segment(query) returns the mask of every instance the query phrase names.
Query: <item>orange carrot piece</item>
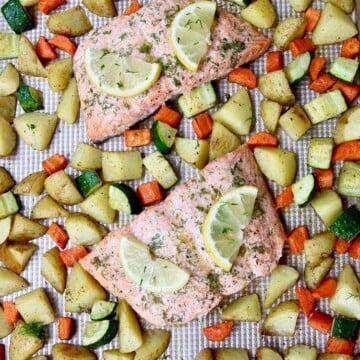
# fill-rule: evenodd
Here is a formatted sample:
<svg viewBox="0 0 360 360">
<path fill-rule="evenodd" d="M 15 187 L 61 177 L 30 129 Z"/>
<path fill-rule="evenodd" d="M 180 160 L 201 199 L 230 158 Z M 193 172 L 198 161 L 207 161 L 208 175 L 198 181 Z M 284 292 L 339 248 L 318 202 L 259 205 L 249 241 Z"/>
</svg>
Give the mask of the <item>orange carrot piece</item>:
<svg viewBox="0 0 360 360">
<path fill-rule="evenodd" d="M 64 249 L 69 239 L 68 233 L 57 223 L 56 222 L 52 222 L 47 231 L 47 233 L 56 244 L 62 249 Z"/>
<path fill-rule="evenodd" d="M 295 291 L 301 308 L 305 316 L 307 317 L 313 312 L 315 305 L 316 301 L 311 292 L 309 289 L 301 287 L 296 287 Z"/>
<path fill-rule="evenodd" d="M 343 57 L 350 58 L 354 58 L 359 55 L 360 51 L 360 42 L 358 38 L 356 37 L 351 37 L 353 38 L 346 39 L 343 44 L 340 51 L 340 55 Z"/>
<path fill-rule="evenodd" d="M 138 11 L 141 7 L 141 6 L 138 0 L 132 0 L 131 4 L 124 10 L 123 15 L 129 15 Z"/>
<path fill-rule="evenodd" d="M 349 103 L 353 102 L 360 92 L 360 85 L 347 83 L 343 81 L 339 80 L 338 79 L 332 88 L 332 90 L 334 90 L 339 89 L 342 93 L 348 103 Z"/>
<path fill-rule="evenodd" d="M 295 57 L 306 52 L 311 51 L 309 52 L 314 51 L 316 47 L 310 38 L 299 38 L 291 41 L 289 45 L 289 48 L 293 55 Z"/>
<path fill-rule="evenodd" d="M 76 262 L 87 255 L 88 253 L 87 249 L 82 245 L 79 245 L 72 248 L 60 251 L 60 257 L 65 266 L 70 267 L 72 267 L 74 264 Z"/>
<path fill-rule="evenodd" d="M 331 169 L 315 169 L 315 174 L 316 184 L 318 189 L 330 189 L 333 187 L 334 181 L 334 173 L 333 169 L 329 168 Z"/>
<path fill-rule="evenodd" d="M 336 83 L 336 79 L 331 75 L 327 73 L 321 73 L 317 78 L 310 83 L 309 88 L 314 91 L 320 93 L 320 94 L 325 92 L 329 89 Z"/>
<path fill-rule="evenodd" d="M 192 126 L 196 134 L 198 139 L 205 139 L 209 136 L 212 131 L 213 126 L 213 122 L 211 116 L 206 112 L 193 117 L 195 118 L 192 121 Z"/>
<path fill-rule="evenodd" d="M 124 132 L 125 145 L 129 147 L 135 147 L 147 145 L 151 143 L 152 139 L 152 134 L 151 129 L 147 128 L 144 128 L 140 129 L 129 129 Z"/>
<path fill-rule="evenodd" d="M 234 326 L 234 321 L 230 320 L 219 324 L 217 324 L 203 328 L 203 332 L 207 339 L 211 341 L 221 341 L 225 339 L 231 332 Z"/>
<path fill-rule="evenodd" d="M 10 301 L 5 301 L 2 303 L 4 314 L 4 318 L 6 323 L 10 325 L 14 325 L 17 321 L 21 319 L 20 313 L 19 312 L 15 304 L 16 303 L 14 303 Z"/>
<path fill-rule="evenodd" d="M 351 243 L 340 238 L 337 238 L 335 244 L 335 250 L 337 253 L 344 254 L 348 252 L 351 246 Z"/>
<path fill-rule="evenodd" d="M 38 57 L 44 60 L 52 60 L 57 58 L 57 54 L 51 46 L 48 41 L 44 36 L 40 36 L 35 46 L 35 51 Z"/>
<path fill-rule="evenodd" d="M 330 332 L 332 325 L 333 320 L 331 316 L 318 310 L 314 310 L 309 317 L 308 321 L 308 325 L 314 329 L 324 334 L 328 334 Z"/>
<path fill-rule="evenodd" d="M 308 32 L 312 32 L 314 29 L 320 17 L 321 13 L 321 11 L 312 7 L 309 7 L 306 11 L 304 15 L 304 17 L 307 23 L 306 26 L 305 31 Z"/>
<path fill-rule="evenodd" d="M 48 42 L 55 47 L 65 51 L 66 52 L 72 55 L 74 55 L 76 51 L 77 47 L 77 46 L 68 36 L 62 35 L 56 35 L 52 38 Z"/>
<path fill-rule="evenodd" d="M 232 83 L 236 83 L 249 88 L 252 89 L 256 87 L 257 83 L 257 78 L 253 71 L 251 69 L 243 67 L 239 67 L 231 71 L 228 76 L 228 81 Z"/>
<path fill-rule="evenodd" d="M 348 141 L 338 145 L 334 148 L 332 156 L 332 162 L 344 160 L 355 161 L 360 161 L 360 140 L 351 140 L 353 141 Z"/>
<path fill-rule="evenodd" d="M 353 351 L 354 351 L 355 343 L 354 341 L 338 338 L 332 337 L 330 336 L 327 340 L 325 347 L 325 351 L 332 353 L 336 353 L 348 355 L 352 355 Z"/>
<path fill-rule="evenodd" d="M 166 123 L 171 126 L 175 128 L 178 126 L 182 116 L 179 112 L 163 104 L 156 114 L 154 115 L 154 119 Z"/>
<path fill-rule="evenodd" d="M 355 237 L 350 244 L 351 244 L 349 251 L 349 255 L 353 258 L 358 259 L 360 259 L 360 235 L 359 235 Z"/>
<path fill-rule="evenodd" d="M 144 183 L 138 186 L 137 191 L 137 193 L 140 199 L 141 203 L 145 206 L 154 204 L 162 200 L 163 198 L 163 192 L 161 187 L 159 183 L 155 180 L 150 182 Z"/>
<path fill-rule="evenodd" d="M 282 192 L 276 196 L 275 201 L 276 209 L 279 209 L 290 205 L 293 201 L 293 194 L 291 186 L 287 186 Z"/>
<path fill-rule="evenodd" d="M 324 57 L 319 57 L 317 58 L 313 58 L 311 61 L 308 72 L 310 77 L 312 81 L 316 80 L 323 69 L 326 63 L 326 58 Z"/>
<path fill-rule="evenodd" d="M 60 6 L 66 3 L 66 0 L 39 0 L 38 5 L 39 10 L 43 12 L 44 14 L 48 14 L 55 9 Z"/>
<path fill-rule="evenodd" d="M 273 52 L 268 52 L 266 60 L 266 71 L 267 73 L 283 69 L 283 53 L 280 51 L 271 51 Z"/>
<path fill-rule="evenodd" d="M 0 344 L 0 360 L 5 360 L 5 346 L 4 344 Z"/>
<path fill-rule="evenodd" d="M 42 161 L 42 165 L 45 171 L 50 175 L 60 170 L 63 170 L 67 165 L 67 159 L 63 156 L 57 153 L 55 154 L 54 154 L 48 158 Z"/>
<path fill-rule="evenodd" d="M 279 144 L 278 138 L 274 135 L 270 133 L 265 131 L 261 131 L 252 135 L 247 142 L 247 145 L 251 148 L 253 148 L 259 146 L 264 146 L 275 147 Z"/>
<path fill-rule="evenodd" d="M 337 283 L 336 282 L 335 278 L 331 277 L 328 277 L 320 283 L 317 287 L 312 293 L 314 298 L 317 299 L 324 298 L 328 298 L 332 296 L 335 292 Z"/>
<path fill-rule="evenodd" d="M 59 317 L 58 320 L 58 336 L 59 340 L 68 340 L 71 338 L 73 331 L 73 319 L 70 317 Z"/>
<path fill-rule="evenodd" d="M 304 247 L 304 242 L 310 238 L 308 229 L 305 225 L 301 225 L 297 227 L 287 236 L 288 245 L 292 254 L 297 255 L 301 253 Z"/>
</svg>

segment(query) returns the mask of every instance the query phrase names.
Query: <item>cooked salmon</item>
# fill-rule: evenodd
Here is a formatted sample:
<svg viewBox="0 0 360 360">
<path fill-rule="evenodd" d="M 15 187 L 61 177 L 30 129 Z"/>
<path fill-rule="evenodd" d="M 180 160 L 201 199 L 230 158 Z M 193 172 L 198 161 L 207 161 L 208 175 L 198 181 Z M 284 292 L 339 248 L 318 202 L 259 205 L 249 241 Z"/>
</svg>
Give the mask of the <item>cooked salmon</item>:
<svg viewBox="0 0 360 360">
<path fill-rule="evenodd" d="M 195 176 L 189 180 L 177 186 L 162 203 L 149 207 L 136 217 L 129 224 L 118 230 L 109 233 L 80 263 L 88 271 L 109 291 L 119 297 L 125 298 L 139 315 L 155 326 L 186 323 L 205 314 L 218 305 L 221 299 L 242 289 L 255 278 L 270 273 L 280 259 L 285 236 L 283 228 L 273 204 L 273 200 L 262 175 L 259 170 L 252 153 L 245 144 L 234 151 L 210 163 Z M 250 222 L 244 231 L 244 242 L 230 272 L 226 272 L 216 265 L 205 250 L 201 227 L 208 211 L 213 203 L 224 193 L 240 185 L 254 185 L 259 189 L 253 214 Z M 130 234 L 148 245 L 156 256 L 167 259 L 184 269 L 188 270 L 191 275 L 188 284 L 176 293 L 159 295 L 150 293 L 130 281 L 125 274 L 119 259 L 119 245 L 122 234 Z"/>
<path fill-rule="evenodd" d="M 80 44 L 74 57 L 74 70 L 77 81 L 83 114 L 88 136 L 92 140 L 97 142 L 116 135 L 122 134 L 126 129 L 155 112 L 164 102 L 196 86 L 208 81 L 221 78 L 228 74 L 231 70 L 240 65 L 256 59 L 266 51 L 270 45 L 270 39 L 261 34 L 240 18 L 218 7 L 216 23 L 212 32 L 211 44 L 205 59 L 197 72 L 188 71 L 179 63 L 169 42 L 170 32 L 170 25 L 175 15 L 180 9 L 191 3 L 191 0 L 154 0 L 133 14 L 120 16 L 105 26 L 95 30 Z M 157 61 L 161 63 L 163 71 L 158 81 L 148 90 L 138 95 L 127 98 L 122 98 L 108 95 L 95 86 L 89 79 L 86 73 L 84 52 L 87 48 L 104 49 L 118 52 L 122 55 L 132 55 L 147 61 Z"/>
</svg>

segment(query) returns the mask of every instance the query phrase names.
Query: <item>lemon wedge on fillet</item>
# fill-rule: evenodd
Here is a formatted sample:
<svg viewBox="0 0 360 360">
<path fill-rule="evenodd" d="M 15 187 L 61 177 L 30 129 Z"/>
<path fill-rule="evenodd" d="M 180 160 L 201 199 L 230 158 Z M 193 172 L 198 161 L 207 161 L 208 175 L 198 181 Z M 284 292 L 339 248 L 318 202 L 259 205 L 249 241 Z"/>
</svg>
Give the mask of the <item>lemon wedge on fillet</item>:
<svg viewBox="0 0 360 360">
<path fill-rule="evenodd" d="M 231 190 L 222 195 L 217 202 L 212 205 L 206 217 L 202 227 L 202 233 L 204 240 L 206 250 L 214 262 L 220 267 L 226 271 L 230 271 L 234 260 L 238 254 L 243 241 L 243 230 L 249 223 L 252 215 L 257 194 L 257 188 L 253 186 L 241 186 L 241 187 Z"/>
<path fill-rule="evenodd" d="M 85 65 L 87 74 L 92 82 L 103 91 L 111 95 L 121 97 L 128 97 L 137 95 L 147 90 L 154 85 L 160 76 L 162 68 L 160 64 L 147 62 L 132 56 L 121 56 L 117 53 L 99 49 L 87 48 L 85 52 Z"/>
<path fill-rule="evenodd" d="M 214 17 L 216 9 L 216 2 L 208 1 L 198 1 L 187 6 L 177 13 L 171 25 L 170 32 L 170 43 L 177 57 L 186 68 L 192 71 L 197 71 L 201 61 L 207 53 L 209 45 L 211 41 L 211 28 L 214 21 Z"/>
<path fill-rule="evenodd" d="M 146 244 L 139 241 L 131 235 L 123 235 L 120 240 L 120 260 L 125 272 L 126 276 L 133 282 L 149 292 L 158 293 L 172 293 L 184 287 L 188 282 L 190 275 L 189 273 L 170 261 L 160 258 L 152 256 Z"/>
</svg>

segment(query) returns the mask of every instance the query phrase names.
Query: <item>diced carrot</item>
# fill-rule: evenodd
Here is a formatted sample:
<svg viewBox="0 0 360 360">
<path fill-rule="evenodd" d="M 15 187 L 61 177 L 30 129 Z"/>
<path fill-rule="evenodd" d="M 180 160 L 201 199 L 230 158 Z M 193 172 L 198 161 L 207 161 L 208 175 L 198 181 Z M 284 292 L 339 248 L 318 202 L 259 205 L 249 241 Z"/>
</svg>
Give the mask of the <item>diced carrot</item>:
<svg viewBox="0 0 360 360">
<path fill-rule="evenodd" d="M 172 109 L 164 104 L 163 104 L 156 114 L 154 115 L 154 119 L 166 123 L 171 126 L 175 128 L 178 126 L 182 116 L 180 113 L 173 109 Z"/>
<path fill-rule="evenodd" d="M 310 238 L 308 229 L 305 225 L 301 225 L 292 230 L 292 231 L 287 237 L 288 244 L 292 254 L 296 255 L 300 254 L 304 247 L 304 242 Z"/>
<path fill-rule="evenodd" d="M 290 205 L 293 201 L 293 195 L 292 188 L 291 186 L 287 186 L 282 192 L 276 196 L 275 201 L 276 209 L 279 209 Z"/>
<path fill-rule="evenodd" d="M 124 10 L 123 15 L 129 15 L 138 11 L 141 7 L 141 6 L 138 0 L 132 0 L 132 1 L 128 7 Z"/>
<path fill-rule="evenodd" d="M 67 165 L 67 159 L 63 156 L 57 153 L 55 154 L 54 154 L 48 158 L 42 161 L 42 165 L 45 171 L 50 175 L 60 170 L 63 170 Z"/>
<path fill-rule="evenodd" d="M 231 332 L 233 328 L 234 324 L 234 321 L 230 320 L 219 324 L 217 324 L 203 328 L 203 332 L 207 339 L 211 341 L 221 341 L 225 339 Z"/>
<path fill-rule="evenodd" d="M 360 259 L 360 235 L 359 235 L 355 237 L 350 244 L 351 244 L 351 246 L 349 250 L 349 254 L 352 258 L 359 259 Z"/>
<path fill-rule="evenodd" d="M 38 57 L 44 60 L 52 60 L 57 58 L 57 54 L 51 46 L 48 41 L 44 36 L 40 36 L 35 46 L 35 51 Z"/>
<path fill-rule="evenodd" d="M 267 73 L 283 69 L 283 53 L 280 51 L 273 51 L 267 53 L 266 64 L 266 71 Z"/>
<path fill-rule="evenodd" d="M 73 319 L 70 317 L 59 317 L 58 320 L 58 336 L 59 340 L 68 340 L 71 338 L 73 331 Z"/>
<path fill-rule="evenodd" d="M 314 329 L 319 331 L 324 334 L 328 334 L 330 332 L 332 325 L 333 320 L 331 316 L 318 310 L 314 310 L 309 317 L 308 321 L 308 325 Z"/>
<path fill-rule="evenodd" d="M 39 10 L 43 12 L 44 14 L 48 14 L 55 9 L 60 6 L 66 3 L 66 0 L 39 0 L 38 5 Z"/>
<path fill-rule="evenodd" d="M 256 87 L 257 83 L 257 78 L 253 71 L 251 69 L 243 67 L 239 67 L 231 71 L 228 76 L 228 81 L 232 83 L 236 83 L 249 88 L 252 89 Z"/>
<path fill-rule="evenodd" d="M 329 89 L 336 83 L 336 79 L 331 75 L 327 73 L 321 73 L 317 78 L 310 83 L 309 88 L 314 91 L 319 93 L 323 93 L 327 91 Z"/>
<path fill-rule="evenodd" d="M 305 31 L 308 32 L 312 32 L 314 29 L 320 17 L 321 13 L 321 11 L 312 7 L 309 7 L 306 11 L 304 15 L 304 17 L 307 23 L 306 26 Z"/>
<path fill-rule="evenodd" d="M 4 314 L 4 318 L 6 323 L 10 325 L 14 325 L 17 321 L 21 319 L 20 313 L 19 312 L 15 304 L 16 303 L 14 303 L 10 301 L 5 301 L 2 303 Z"/>
<path fill-rule="evenodd" d="M 72 267 L 74 264 L 76 262 L 87 255 L 88 253 L 87 249 L 82 245 L 80 245 L 64 250 L 60 251 L 60 257 L 63 263 L 68 267 Z"/>
<path fill-rule="evenodd" d="M 315 169 L 315 174 L 316 184 L 318 189 L 330 189 L 333 187 L 334 181 L 334 173 L 333 169 L 329 168 L 331 169 Z"/>
<path fill-rule="evenodd" d="M 355 343 L 354 341 L 338 338 L 332 337 L 330 336 L 327 340 L 325 347 L 326 352 L 335 353 L 348 355 L 352 355 L 353 351 L 354 351 Z"/>
<path fill-rule="evenodd" d="M 332 88 L 332 90 L 334 90 L 339 89 L 342 93 L 346 100 L 349 104 L 353 102 L 359 94 L 360 92 L 360 85 L 347 83 L 343 81 L 339 80 L 338 79 Z"/>
<path fill-rule="evenodd" d="M 141 203 L 145 206 L 154 204 L 162 200 L 163 198 L 163 193 L 162 188 L 161 188 L 159 183 L 155 180 L 150 182 L 144 183 L 139 185 L 137 189 L 137 193 L 140 199 Z"/>
<path fill-rule="evenodd" d="M 54 222 L 52 222 L 47 231 L 47 233 L 51 238 L 60 248 L 64 249 L 69 239 L 69 237 L 67 233 L 58 223 Z"/>
<path fill-rule="evenodd" d="M 293 55 L 295 57 L 306 52 L 311 51 L 309 52 L 314 51 L 316 47 L 310 38 L 299 38 L 292 40 L 289 45 L 289 48 Z"/>
<path fill-rule="evenodd" d="M 151 129 L 147 128 L 144 128 L 140 129 L 129 129 L 124 132 L 125 145 L 129 147 L 134 147 L 143 146 L 151 143 L 152 139 L 152 134 Z"/>
<path fill-rule="evenodd" d="M 324 298 L 328 298 L 332 296 L 335 292 L 337 283 L 336 282 L 335 278 L 331 277 L 328 277 L 320 283 L 317 287 L 312 293 L 314 298 L 317 299 Z"/>
<path fill-rule="evenodd" d="M 332 156 L 332 160 L 333 162 L 342 160 L 347 161 L 347 160 L 352 161 L 360 161 L 360 140 L 351 140 L 353 141 L 348 141 L 338 145 L 334 148 Z"/>
<path fill-rule="evenodd" d="M 343 57 L 350 58 L 354 58 L 359 55 L 360 51 L 360 42 L 358 38 L 357 37 L 353 37 L 348 39 L 347 39 L 344 41 L 340 51 L 340 55 Z"/>
<path fill-rule="evenodd" d="M 351 246 L 351 243 L 340 238 L 337 238 L 335 244 L 335 251 L 338 253 L 343 254 L 348 252 Z"/>
<path fill-rule="evenodd" d="M 211 116 L 206 112 L 193 117 L 195 118 L 192 121 L 192 126 L 196 134 L 198 139 L 206 139 L 210 134 L 212 130 L 213 126 L 213 122 Z"/>
<path fill-rule="evenodd" d="M 313 58 L 311 61 L 308 72 L 310 77 L 312 81 L 316 80 L 323 69 L 326 63 L 326 58 L 324 57 L 319 57 L 317 58 Z"/>
<path fill-rule="evenodd" d="M 5 346 L 4 344 L 0 344 L 0 360 L 5 360 Z"/>
<path fill-rule="evenodd" d="M 278 138 L 274 135 L 270 133 L 265 131 L 261 131 L 256 133 L 251 136 L 247 142 L 247 145 L 251 148 L 253 148 L 259 146 L 264 146 L 275 147 L 279 144 Z"/>
<path fill-rule="evenodd" d="M 301 287 L 296 287 L 295 292 L 296 290 L 297 297 L 299 301 L 300 306 L 305 316 L 307 317 L 313 312 L 315 305 L 315 299 L 309 289 Z"/>
<path fill-rule="evenodd" d="M 74 55 L 76 51 L 77 47 L 77 45 L 68 37 L 64 35 L 55 35 L 53 38 L 48 41 L 50 44 L 72 55 Z"/>
</svg>

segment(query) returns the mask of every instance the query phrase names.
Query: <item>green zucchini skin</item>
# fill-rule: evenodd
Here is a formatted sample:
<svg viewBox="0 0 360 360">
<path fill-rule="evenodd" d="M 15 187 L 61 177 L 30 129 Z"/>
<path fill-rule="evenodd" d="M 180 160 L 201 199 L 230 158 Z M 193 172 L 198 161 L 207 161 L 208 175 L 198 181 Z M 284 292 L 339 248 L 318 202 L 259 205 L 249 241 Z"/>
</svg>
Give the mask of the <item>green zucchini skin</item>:
<svg viewBox="0 0 360 360">
<path fill-rule="evenodd" d="M 14 32 L 18 34 L 34 28 L 34 23 L 30 16 L 28 12 L 21 4 L 19 0 L 9 0 L 1 7 L 1 11 L 5 19 L 10 27 Z"/>
<path fill-rule="evenodd" d="M 99 176 L 94 170 L 90 169 L 77 177 L 75 180 L 76 185 L 81 194 L 85 197 L 89 196 L 91 193 L 98 189 L 102 185 L 102 181 Z"/>
<path fill-rule="evenodd" d="M 353 341 L 357 339 L 357 334 L 360 324 L 358 320 L 354 319 L 347 318 L 341 317 L 334 317 L 331 330 L 331 336 L 334 337 Z"/>
<path fill-rule="evenodd" d="M 94 321 L 103 320 L 109 319 L 114 316 L 116 311 L 117 305 L 117 303 L 115 302 L 103 300 L 98 300 L 100 301 L 95 302 L 91 310 L 90 318 Z"/>
<path fill-rule="evenodd" d="M 101 320 L 94 322 L 99 324 L 105 332 L 101 331 L 101 334 L 85 334 L 84 339 L 84 347 L 93 350 L 101 346 L 103 346 L 110 342 L 114 338 L 117 333 L 118 329 L 118 320 Z M 91 323 L 93 322 L 88 322 Z"/>
<path fill-rule="evenodd" d="M 39 90 L 27 85 L 22 85 L 18 88 L 17 93 L 17 95 L 19 102 L 21 106 L 25 112 L 31 112 L 44 109 L 42 92 Z"/>
<path fill-rule="evenodd" d="M 330 225 L 330 230 L 336 234 L 337 236 L 346 241 L 350 242 L 356 236 L 360 233 L 360 212 L 354 204 L 347 209 Z"/>
<path fill-rule="evenodd" d="M 156 147 L 160 152 L 164 154 L 169 153 L 175 141 L 175 138 L 177 133 L 177 129 L 173 128 L 169 125 L 163 122 L 159 121 L 154 121 L 152 125 L 152 130 L 153 140 Z"/>
<path fill-rule="evenodd" d="M 138 214 L 142 211 L 142 205 L 140 200 L 137 194 L 132 188 L 125 184 L 110 184 L 109 195 L 110 206 L 115 209 L 131 215 Z"/>
</svg>

